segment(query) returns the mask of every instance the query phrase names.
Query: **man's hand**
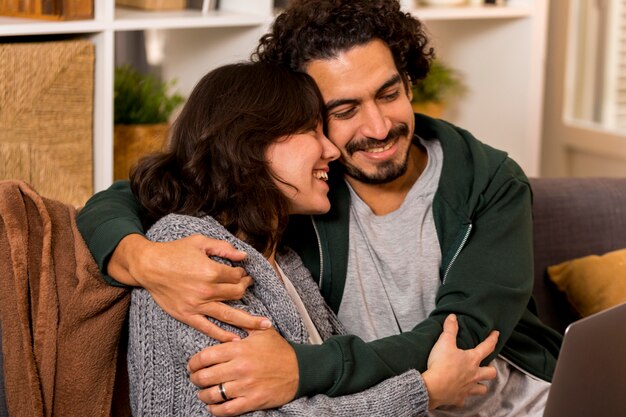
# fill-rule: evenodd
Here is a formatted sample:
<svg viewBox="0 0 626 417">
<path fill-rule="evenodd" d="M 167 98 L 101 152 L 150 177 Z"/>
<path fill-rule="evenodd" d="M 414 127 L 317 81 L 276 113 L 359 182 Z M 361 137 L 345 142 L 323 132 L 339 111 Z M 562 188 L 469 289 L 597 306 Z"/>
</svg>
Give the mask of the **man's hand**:
<svg viewBox="0 0 626 417">
<path fill-rule="evenodd" d="M 221 341 L 237 339 L 239 337 L 220 328 L 209 321 L 206 316 L 231 324 L 237 327 L 251 329 L 264 329 L 272 325 L 265 317 L 257 317 L 223 304 L 219 301 L 240 299 L 252 280 L 242 268 L 230 267 L 207 258 L 212 255 L 235 261 L 242 261 L 246 254 L 233 248 L 229 243 L 197 235 L 170 242 L 152 242 L 137 233 L 127 236 L 120 241 L 108 264 L 107 273 L 120 282 L 129 285 L 142 287 L 149 291 L 154 299 L 161 308 L 176 319 L 193 327 L 212 338 Z"/>
<path fill-rule="evenodd" d="M 458 322 L 455 315 L 451 314 L 445 320 L 442 333 L 430 353 L 427 364 L 428 368 L 422 375 L 429 394 L 429 408 L 433 409 L 443 405 L 454 405 L 459 407 L 463 406 L 467 397 L 471 395 L 484 395 L 487 391 L 487 387 L 479 382 L 495 379 L 496 375 L 496 369 L 490 366 L 481 367 L 480 363 L 495 349 L 499 333 L 494 331 L 481 343 L 473 349 L 463 350 L 457 348 L 456 341 L 458 330 Z"/>
<path fill-rule="evenodd" d="M 239 415 L 250 411 L 279 407 L 293 400 L 297 391 L 299 380 L 299 371 L 295 353 L 290 345 L 273 329 L 260 331 L 254 331 L 245 339 L 205 348 L 190 359 L 188 366 L 192 383 L 202 389 L 199 393 L 199 398 L 209 405 L 210 412 L 217 416 L 228 416 Z M 229 401 L 224 401 L 219 389 L 220 383 Z"/>
</svg>

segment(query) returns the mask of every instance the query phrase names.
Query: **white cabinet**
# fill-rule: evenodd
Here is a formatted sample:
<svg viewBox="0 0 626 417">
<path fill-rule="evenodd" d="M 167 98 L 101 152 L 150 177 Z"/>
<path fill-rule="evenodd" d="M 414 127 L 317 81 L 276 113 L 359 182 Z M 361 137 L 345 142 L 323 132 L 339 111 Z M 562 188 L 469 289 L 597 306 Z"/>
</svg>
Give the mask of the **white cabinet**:
<svg viewBox="0 0 626 417">
<path fill-rule="evenodd" d="M 416 6 L 417 0 L 401 0 L 404 8 L 425 21 L 440 57 L 446 62 L 462 71 L 469 86 L 468 94 L 447 115 L 451 121 L 469 130 L 482 140 L 507 151 L 519 162 L 529 175 L 537 175 L 539 158 L 545 49 L 547 0 L 511 0 L 503 7 L 422 8 Z M 163 40 L 164 60 L 161 65 L 163 78 L 178 80 L 177 88 L 187 95 L 201 76 L 211 69 L 224 63 L 247 59 L 254 49 L 260 36 L 268 29 L 274 13 L 272 0 L 220 0 L 220 9 L 203 16 L 199 11 L 159 12 L 146 12 L 113 7 L 113 0 L 95 0 L 95 19 L 88 21 L 52 22 L 0 17 L 0 43 L 3 37 L 39 35 L 49 36 L 72 34 L 91 39 L 96 47 L 96 58 L 94 108 L 94 189 L 98 191 L 108 187 L 112 182 L 113 126 L 113 79 L 115 48 L 115 34 L 121 32 L 156 29 Z"/>
</svg>

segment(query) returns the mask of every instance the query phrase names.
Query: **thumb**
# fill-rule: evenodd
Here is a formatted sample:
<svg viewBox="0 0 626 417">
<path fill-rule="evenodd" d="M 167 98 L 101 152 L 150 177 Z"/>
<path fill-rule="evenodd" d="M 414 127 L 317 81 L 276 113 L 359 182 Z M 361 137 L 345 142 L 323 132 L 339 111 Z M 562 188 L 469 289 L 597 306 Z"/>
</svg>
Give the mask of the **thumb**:
<svg viewBox="0 0 626 417">
<path fill-rule="evenodd" d="M 451 314 L 446 317 L 443 325 L 443 329 L 442 336 L 456 340 L 457 335 L 458 331 L 458 322 L 457 318 L 455 314 Z"/>
<path fill-rule="evenodd" d="M 490 334 L 486 339 L 474 348 L 479 357 L 481 361 L 494 351 L 499 337 L 499 332 L 494 330 Z"/>
</svg>

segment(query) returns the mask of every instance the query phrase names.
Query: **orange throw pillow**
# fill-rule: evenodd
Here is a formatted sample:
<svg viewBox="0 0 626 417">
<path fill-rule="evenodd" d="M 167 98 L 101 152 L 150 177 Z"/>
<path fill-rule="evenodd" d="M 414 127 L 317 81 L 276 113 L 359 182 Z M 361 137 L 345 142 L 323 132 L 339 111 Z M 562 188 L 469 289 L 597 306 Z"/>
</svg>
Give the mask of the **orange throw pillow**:
<svg viewBox="0 0 626 417">
<path fill-rule="evenodd" d="M 567 261 L 557 265 L 548 267 L 548 275 L 561 291 L 565 293 L 569 301 L 582 317 L 590 315 L 622 303 L 626 301 L 626 249 L 621 249 L 601 256 L 593 255 Z"/>
</svg>

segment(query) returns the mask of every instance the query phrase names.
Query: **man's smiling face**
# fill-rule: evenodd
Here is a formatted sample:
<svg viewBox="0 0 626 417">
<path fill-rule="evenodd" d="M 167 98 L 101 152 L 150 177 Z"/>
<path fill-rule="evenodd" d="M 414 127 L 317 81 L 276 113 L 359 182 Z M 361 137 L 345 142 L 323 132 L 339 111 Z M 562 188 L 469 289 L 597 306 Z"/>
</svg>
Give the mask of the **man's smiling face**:
<svg viewBox="0 0 626 417">
<path fill-rule="evenodd" d="M 379 40 L 374 40 L 370 42 L 340 53 L 335 58 L 311 61 L 306 68 L 307 73 L 314 78 L 322 93 L 327 109 L 327 122 L 328 136 L 339 149 L 341 153 L 341 161 L 345 165 L 347 175 L 362 183 L 381 184 L 390 182 L 405 174 L 414 128 L 414 119 L 411 103 L 411 93 L 407 89 L 397 69 L 390 51 L 386 44 Z"/>
</svg>

